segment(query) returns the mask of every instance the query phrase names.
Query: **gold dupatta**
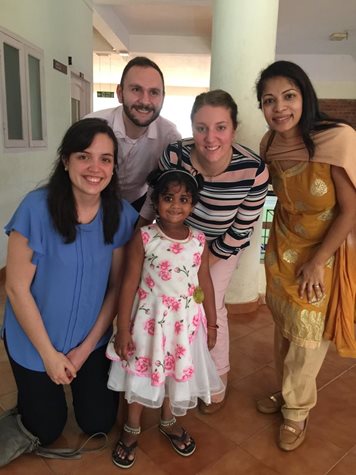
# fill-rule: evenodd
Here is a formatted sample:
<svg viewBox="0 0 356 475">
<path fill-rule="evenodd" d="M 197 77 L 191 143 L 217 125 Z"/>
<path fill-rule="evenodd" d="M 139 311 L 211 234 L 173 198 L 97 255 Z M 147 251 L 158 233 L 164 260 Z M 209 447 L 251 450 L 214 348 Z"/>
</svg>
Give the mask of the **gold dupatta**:
<svg viewBox="0 0 356 475">
<path fill-rule="evenodd" d="M 346 357 L 356 357 L 356 344 L 354 323 L 356 319 L 356 222 L 354 227 L 336 253 L 333 271 L 331 292 L 327 311 L 327 317 L 323 337 L 333 341 L 340 355 Z M 339 126 L 321 132 L 317 132 L 312 136 L 316 147 L 312 161 L 342 167 L 356 188 L 356 132 L 349 126 L 341 124 Z M 301 137 L 285 140 L 271 131 L 266 133 L 261 142 L 260 151 L 267 163 L 278 160 L 309 161 L 309 156 Z"/>
</svg>

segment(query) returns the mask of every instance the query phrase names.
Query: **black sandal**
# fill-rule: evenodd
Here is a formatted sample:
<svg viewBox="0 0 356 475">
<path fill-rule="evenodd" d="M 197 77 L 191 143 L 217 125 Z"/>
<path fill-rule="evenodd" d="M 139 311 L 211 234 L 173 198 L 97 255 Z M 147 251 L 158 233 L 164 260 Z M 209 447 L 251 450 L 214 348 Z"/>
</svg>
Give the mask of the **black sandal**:
<svg viewBox="0 0 356 475">
<path fill-rule="evenodd" d="M 120 439 L 117 443 L 115 449 L 112 453 L 112 460 L 115 465 L 119 467 L 124 469 L 131 468 L 135 461 L 135 454 L 132 460 L 128 458 L 137 447 L 137 441 L 133 442 L 132 444 L 128 446 Z M 141 432 L 141 428 L 133 428 L 125 424 L 123 430 L 128 433 L 134 435 L 138 436 Z M 124 453 L 124 458 L 121 458 L 118 454 L 118 450 L 120 447 Z"/>
<path fill-rule="evenodd" d="M 169 440 L 173 448 L 178 454 L 182 456 L 187 457 L 191 455 L 195 452 L 196 448 L 196 444 L 194 440 L 187 432 L 183 427 L 182 430 L 182 434 L 180 435 L 171 434 L 165 431 L 164 428 L 173 426 L 176 422 L 176 418 L 174 416 L 171 420 L 165 421 L 161 420 L 159 428 L 160 432 Z M 178 446 L 177 442 L 186 445 L 183 449 Z M 189 439 L 189 442 L 186 440 Z"/>
</svg>

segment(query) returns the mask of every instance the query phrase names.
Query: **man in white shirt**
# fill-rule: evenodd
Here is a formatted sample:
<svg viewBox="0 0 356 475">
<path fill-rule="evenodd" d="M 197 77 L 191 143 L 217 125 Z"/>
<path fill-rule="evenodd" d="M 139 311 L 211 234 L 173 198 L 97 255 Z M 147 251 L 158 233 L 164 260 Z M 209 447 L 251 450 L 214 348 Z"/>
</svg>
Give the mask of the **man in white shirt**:
<svg viewBox="0 0 356 475">
<path fill-rule="evenodd" d="M 86 117 L 99 117 L 105 119 L 112 128 L 118 140 L 119 146 L 118 150 L 119 180 L 122 197 L 128 200 L 139 212 L 144 202 L 147 190 L 146 178 L 149 172 L 156 167 L 160 156 L 169 143 L 176 142 L 181 137 L 175 125 L 171 122 L 159 116 L 163 104 L 165 92 L 163 74 L 157 64 L 145 57 L 136 57 L 127 63 L 123 71 L 120 83 L 117 87 L 117 98 L 122 105 L 114 108 L 97 111 L 87 115 Z"/>
</svg>

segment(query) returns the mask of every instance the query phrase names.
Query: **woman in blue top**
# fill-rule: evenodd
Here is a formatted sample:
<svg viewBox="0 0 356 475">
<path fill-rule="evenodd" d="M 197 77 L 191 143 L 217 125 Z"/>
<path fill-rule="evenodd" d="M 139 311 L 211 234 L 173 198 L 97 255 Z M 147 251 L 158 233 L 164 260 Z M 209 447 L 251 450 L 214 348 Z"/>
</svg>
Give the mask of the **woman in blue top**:
<svg viewBox="0 0 356 475">
<path fill-rule="evenodd" d="M 117 393 L 107 390 L 107 375 L 110 363 L 105 356 L 105 349 L 111 333 L 111 325 L 118 305 L 117 296 L 124 254 L 123 247 L 131 236 L 137 216 L 136 212 L 127 202 L 120 200 L 116 171 L 117 141 L 111 128 L 101 119 L 84 119 L 72 125 L 66 133 L 58 150 L 58 158 L 47 185 L 31 192 L 26 196 L 5 228 L 9 236 L 6 285 L 7 298 L 3 333 L 8 354 L 18 389 L 18 409 L 25 427 L 40 439 L 42 446 L 53 442 L 62 432 L 68 416 L 63 384 L 71 386 L 75 416 L 79 426 L 85 433 L 108 432 L 114 424 L 118 407 Z"/>
</svg>

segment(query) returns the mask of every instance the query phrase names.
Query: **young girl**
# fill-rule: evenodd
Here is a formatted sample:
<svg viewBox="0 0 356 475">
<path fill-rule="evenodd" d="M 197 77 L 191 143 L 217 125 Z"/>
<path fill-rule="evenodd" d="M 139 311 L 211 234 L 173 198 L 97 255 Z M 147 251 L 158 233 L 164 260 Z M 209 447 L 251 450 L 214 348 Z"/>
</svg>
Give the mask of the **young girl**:
<svg viewBox="0 0 356 475">
<path fill-rule="evenodd" d="M 160 432 L 169 439 L 174 450 L 182 456 L 189 456 L 195 451 L 196 445 L 194 441 L 184 429 L 178 426 L 174 416 L 184 415 L 187 410 L 196 406 L 198 397 L 209 405 L 212 395 L 225 391 L 209 352 L 215 345 L 217 328 L 214 295 L 208 261 L 208 250 L 203 233 L 193 229 L 184 224 L 198 199 L 199 186 L 198 179 L 185 170 L 176 168 L 164 171 L 157 170 L 150 174 L 148 181 L 153 190 L 151 199 L 157 214 L 157 223 L 139 229 L 129 245 L 126 271 L 120 293 L 116 336 L 112 338 L 107 350 L 107 356 L 113 360 L 109 376 L 108 387 L 116 391 L 124 391 L 129 405 L 127 422 L 124 426 L 121 437 L 113 454 L 113 461 L 118 467 L 127 468 L 133 465 L 137 437 L 140 433 L 140 421 L 143 407 L 161 408 Z"/>
</svg>

